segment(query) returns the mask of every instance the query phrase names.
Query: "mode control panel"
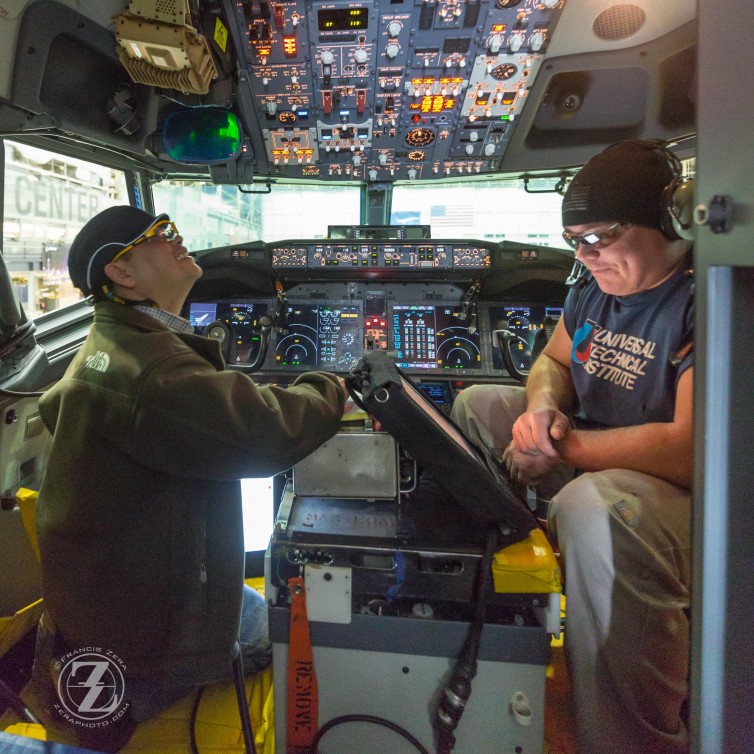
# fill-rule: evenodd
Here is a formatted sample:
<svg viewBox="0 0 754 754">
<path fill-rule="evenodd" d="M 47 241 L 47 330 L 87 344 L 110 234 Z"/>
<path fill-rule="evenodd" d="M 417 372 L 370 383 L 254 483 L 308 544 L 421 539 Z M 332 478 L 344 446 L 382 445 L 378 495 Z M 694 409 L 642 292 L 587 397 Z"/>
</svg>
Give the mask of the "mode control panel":
<svg viewBox="0 0 754 754">
<path fill-rule="evenodd" d="M 474 269 L 484 269 L 490 267 L 491 253 L 489 248 L 461 243 L 424 241 L 418 242 L 393 241 L 389 242 L 339 242 L 324 241 L 311 243 L 272 245 L 272 264 L 274 268 L 284 269 L 307 268 L 311 269 L 324 268 L 363 269 L 450 270 L 455 268 Z"/>
</svg>

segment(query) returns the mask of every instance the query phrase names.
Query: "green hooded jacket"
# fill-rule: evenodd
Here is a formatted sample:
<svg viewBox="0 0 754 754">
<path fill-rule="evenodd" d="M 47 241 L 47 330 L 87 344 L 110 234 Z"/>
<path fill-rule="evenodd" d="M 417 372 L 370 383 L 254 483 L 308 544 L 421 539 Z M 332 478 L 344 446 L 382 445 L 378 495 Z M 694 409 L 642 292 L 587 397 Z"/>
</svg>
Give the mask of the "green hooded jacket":
<svg viewBox="0 0 754 754">
<path fill-rule="evenodd" d="M 193 334 L 177 334 L 143 312 L 110 302 L 99 302 L 88 338 L 61 380 L 39 401 L 43 419 L 55 438 L 38 502 L 37 523 L 42 559 L 43 591 L 48 618 L 69 648 L 95 647 L 116 653 L 126 665 L 126 676 L 176 670 L 187 665 L 199 672 L 226 674 L 236 653 L 244 566 L 244 555 L 239 478 L 271 476 L 292 466 L 337 432 L 346 394 L 335 376 L 318 372 L 302 374 L 290 388 L 261 387 L 241 372 L 226 370 L 218 343 Z"/>
</svg>

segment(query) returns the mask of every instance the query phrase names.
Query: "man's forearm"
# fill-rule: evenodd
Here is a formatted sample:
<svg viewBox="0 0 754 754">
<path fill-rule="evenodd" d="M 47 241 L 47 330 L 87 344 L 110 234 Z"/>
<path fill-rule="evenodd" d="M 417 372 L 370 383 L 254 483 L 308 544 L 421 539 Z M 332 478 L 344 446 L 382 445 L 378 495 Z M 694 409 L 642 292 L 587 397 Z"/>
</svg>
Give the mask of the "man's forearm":
<svg viewBox="0 0 754 754">
<path fill-rule="evenodd" d="M 556 408 L 566 414 L 572 407 L 574 402 L 574 387 L 569 370 L 544 352 L 534 363 L 528 376 L 526 385 L 527 397 L 527 410 L 531 411 L 543 408 Z"/>
<path fill-rule="evenodd" d="M 690 488 L 693 476 L 693 439 L 681 431 L 672 423 L 650 423 L 643 425 L 602 430 L 570 430 L 563 439 L 553 444 L 568 465 L 587 471 L 599 471 L 612 468 L 625 468 L 649 474 L 686 488 Z"/>
</svg>

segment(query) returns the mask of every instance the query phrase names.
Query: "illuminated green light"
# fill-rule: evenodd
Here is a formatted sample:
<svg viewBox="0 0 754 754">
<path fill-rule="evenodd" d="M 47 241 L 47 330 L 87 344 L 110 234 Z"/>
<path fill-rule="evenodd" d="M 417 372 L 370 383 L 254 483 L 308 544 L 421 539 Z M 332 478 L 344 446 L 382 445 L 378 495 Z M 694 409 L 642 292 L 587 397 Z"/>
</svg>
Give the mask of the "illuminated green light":
<svg viewBox="0 0 754 754">
<path fill-rule="evenodd" d="M 233 113 L 223 108 L 213 107 L 200 107 L 172 113 L 166 118 L 163 127 L 163 141 L 166 151 L 170 158 L 178 162 L 201 164 L 209 164 L 229 161 L 237 157 L 241 149 L 242 135 L 239 121 Z"/>
</svg>

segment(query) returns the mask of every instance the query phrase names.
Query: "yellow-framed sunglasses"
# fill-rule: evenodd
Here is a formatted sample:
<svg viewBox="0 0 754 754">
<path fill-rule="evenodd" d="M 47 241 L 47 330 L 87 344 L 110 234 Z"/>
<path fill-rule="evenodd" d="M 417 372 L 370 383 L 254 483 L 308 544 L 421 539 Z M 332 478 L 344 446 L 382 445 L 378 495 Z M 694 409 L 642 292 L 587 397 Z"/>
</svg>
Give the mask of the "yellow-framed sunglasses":
<svg viewBox="0 0 754 754">
<path fill-rule="evenodd" d="M 175 224 L 169 220 L 163 220 L 152 226 L 134 241 L 123 248 L 112 258 L 111 263 L 117 260 L 126 253 L 138 245 L 152 238 L 158 237 L 161 240 L 169 242 L 173 241 L 180 236 L 179 232 Z"/>
</svg>

